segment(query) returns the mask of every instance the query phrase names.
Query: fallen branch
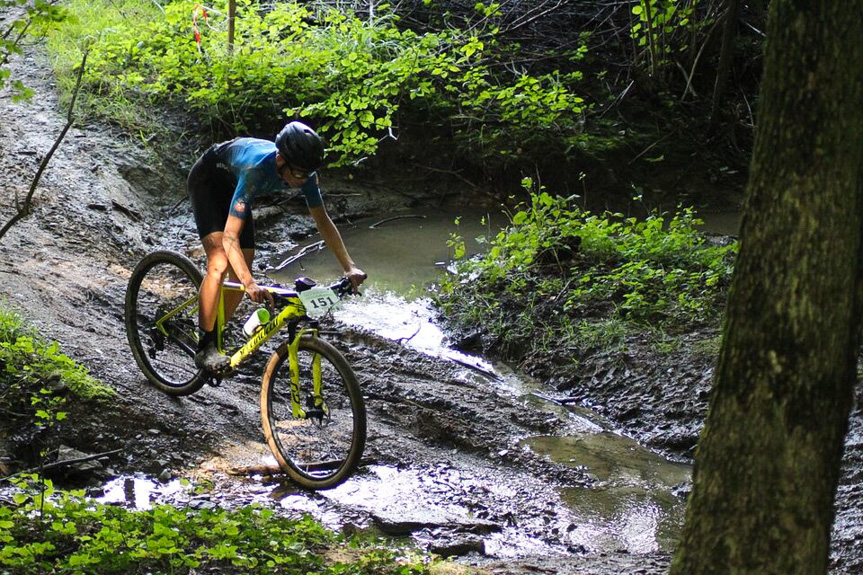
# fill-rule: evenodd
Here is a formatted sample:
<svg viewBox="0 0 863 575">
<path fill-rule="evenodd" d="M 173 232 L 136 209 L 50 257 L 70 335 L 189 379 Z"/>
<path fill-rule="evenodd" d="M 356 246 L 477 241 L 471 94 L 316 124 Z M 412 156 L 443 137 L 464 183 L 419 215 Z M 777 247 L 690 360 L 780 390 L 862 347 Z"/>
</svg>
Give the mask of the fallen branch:
<svg viewBox="0 0 863 575">
<path fill-rule="evenodd" d="M 11 227 L 20 220 L 30 214 L 32 198 L 43 173 L 56 150 L 65 137 L 67 133 L 74 121 L 74 107 L 80 88 L 87 58 L 88 50 L 85 50 L 79 70 L 75 88 L 70 102 L 67 122 L 65 126 L 51 148 L 43 159 L 32 182 L 28 193 L 22 205 L 16 200 L 17 213 L 0 229 L 0 240 L 4 236 Z"/>
<path fill-rule="evenodd" d="M 125 450 L 121 448 L 105 452 L 89 455 L 82 457 L 55 462 L 24 470 L 14 474 L 0 478 L 0 481 L 5 481 L 20 475 L 37 472 L 42 472 L 61 467 L 73 465 L 116 454 Z"/>
<path fill-rule="evenodd" d="M 427 217 L 424 215 L 399 215 L 386 218 L 375 223 L 369 226 L 369 229 L 375 229 L 380 226 L 384 224 L 395 220 L 413 218 L 424 219 Z"/>
<path fill-rule="evenodd" d="M 265 477 L 283 476 L 287 474 L 277 465 L 254 465 L 238 467 L 234 467 L 227 470 L 227 474 L 235 476 L 254 476 L 259 475 Z M 327 461 L 308 465 L 308 470 L 323 469 L 333 469 L 339 465 L 341 461 Z M 373 458 L 361 458 L 358 466 L 367 466 L 377 463 L 377 460 Z"/>
<path fill-rule="evenodd" d="M 324 241 L 322 240 L 304 247 L 296 254 L 287 258 L 272 269 L 279 271 L 296 261 L 312 253 L 325 249 L 326 245 Z"/>
<path fill-rule="evenodd" d="M 413 166 L 432 172 L 447 174 L 453 176 L 457 178 L 466 184 L 474 188 L 480 187 L 466 178 L 456 171 L 452 170 L 430 167 L 432 166 L 427 166 L 416 163 L 412 163 Z"/>
<path fill-rule="evenodd" d="M 404 343 L 409 341 L 413 339 L 420 331 L 422 327 L 422 323 L 419 323 L 417 327 L 417 328 L 413 334 L 407 337 L 404 337 L 398 338 L 394 341 L 398 343 Z"/>
</svg>

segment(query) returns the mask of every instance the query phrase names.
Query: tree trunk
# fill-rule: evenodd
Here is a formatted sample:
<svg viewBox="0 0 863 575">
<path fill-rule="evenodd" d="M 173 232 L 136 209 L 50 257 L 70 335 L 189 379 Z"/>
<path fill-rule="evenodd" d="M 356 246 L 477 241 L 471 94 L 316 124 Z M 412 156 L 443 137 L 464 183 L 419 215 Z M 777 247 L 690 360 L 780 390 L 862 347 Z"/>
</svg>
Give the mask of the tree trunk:
<svg viewBox="0 0 863 575">
<path fill-rule="evenodd" d="M 237 0 L 228 0 L 228 35 L 227 48 L 228 54 L 232 54 L 234 46 L 235 36 L 236 1 Z"/>
<path fill-rule="evenodd" d="M 861 229 L 863 225 L 863 56 L 862 0 L 801 1 L 775 0 L 771 1 L 760 113 L 741 235 L 741 245 L 728 306 L 722 346 L 710 408 L 698 448 L 691 495 L 682 538 L 671 569 L 672 575 L 718 573 L 781 575 L 826 573 L 834 500 L 855 380 L 861 311 Z"/>
</svg>

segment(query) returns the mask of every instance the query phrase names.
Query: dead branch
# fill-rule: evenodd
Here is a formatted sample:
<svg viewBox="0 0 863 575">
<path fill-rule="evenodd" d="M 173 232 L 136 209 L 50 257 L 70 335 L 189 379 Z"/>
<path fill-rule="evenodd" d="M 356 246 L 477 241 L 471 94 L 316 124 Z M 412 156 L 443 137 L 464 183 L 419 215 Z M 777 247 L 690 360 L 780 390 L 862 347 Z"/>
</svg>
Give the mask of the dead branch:
<svg viewBox="0 0 863 575">
<path fill-rule="evenodd" d="M 20 475 L 37 472 L 41 473 L 47 470 L 73 465 L 117 454 L 125 450 L 121 448 L 109 451 L 61 461 L 59 461 L 24 470 L 14 474 L 0 478 L 0 481 L 5 481 Z"/>
<path fill-rule="evenodd" d="M 20 220 L 30 214 L 32 199 L 41 177 L 53 155 L 63 140 L 74 121 L 74 107 L 81 85 L 86 62 L 89 51 L 85 49 L 79 69 L 75 88 L 69 105 L 69 109 L 66 124 L 51 148 L 42 160 L 32 182 L 29 191 L 22 205 L 16 201 L 17 212 L 0 230 L 0 240 L 12 226 Z"/>
<path fill-rule="evenodd" d="M 501 35 L 510 33 L 523 27 L 528 25 L 533 22 L 542 18 L 555 11 L 564 5 L 564 0 L 558 0 L 555 5 L 543 10 L 547 4 L 545 3 L 529 11 L 508 27 L 500 31 Z"/>
</svg>

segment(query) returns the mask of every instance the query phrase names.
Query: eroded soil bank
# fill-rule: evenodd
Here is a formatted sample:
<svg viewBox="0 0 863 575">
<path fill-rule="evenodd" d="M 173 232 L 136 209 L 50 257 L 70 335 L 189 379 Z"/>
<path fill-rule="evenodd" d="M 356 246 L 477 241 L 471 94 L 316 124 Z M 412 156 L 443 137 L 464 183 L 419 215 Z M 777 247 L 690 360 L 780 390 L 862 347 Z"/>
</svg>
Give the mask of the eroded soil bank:
<svg viewBox="0 0 863 575">
<path fill-rule="evenodd" d="M 643 514 L 613 515 L 601 525 L 569 503 L 585 490 L 612 492 L 631 485 L 621 479 L 626 473 L 602 476 L 578 461 L 562 461 L 524 443 L 531 438 L 567 436 L 597 439 L 619 430 L 684 463 L 688 461 L 704 416 L 714 358 L 695 344 L 716 334 L 699 334 L 672 353 L 659 357 L 649 345 L 633 340 L 626 353 L 584 358 L 578 371 L 538 369 L 539 381 L 533 390 L 501 385 L 501 377 L 427 355 L 361 328 L 344 326 L 332 338 L 356 367 L 369 402 L 368 464 L 355 478 L 331 493 L 311 494 L 259 475 L 235 476 L 227 471 L 266 462 L 258 411 L 258 367 L 251 365 L 238 377 L 184 399 L 171 399 L 145 384 L 127 348 L 122 319 L 124 292 L 130 270 L 146 251 L 169 247 L 202 261 L 187 206 L 182 201 L 183 177 L 194 153 L 170 166 L 162 164 L 135 140 L 104 126 L 73 127 L 45 174 L 37 194 L 34 214 L 14 227 L 0 244 L 0 293 L 62 348 L 119 392 L 111 410 L 73 412 L 58 441 L 86 453 L 122 451 L 101 461 L 94 473 L 103 478 L 144 473 L 167 482 L 182 475 L 206 481 L 212 486 L 206 493 L 169 493 L 166 500 L 198 507 L 264 502 L 290 513 L 311 513 L 340 530 L 372 528 L 395 535 L 409 534 L 429 549 L 499 573 L 664 573 L 672 545 L 662 541 L 662 530 Z M 25 194 L 39 161 L 63 126 L 49 69 L 37 52 L 13 63 L 37 94 L 27 105 L 0 98 L 0 172 L 4 177 L 3 202 L 8 207 Z M 852 416 L 834 535 L 834 573 L 863 572 L 863 420 L 859 408 Z M 330 180 L 325 189 L 331 213 L 342 221 L 364 214 L 394 213 L 440 195 Z M 257 211 L 262 238 L 268 245 L 260 261 L 291 248 L 313 227 L 301 202 L 290 199 Z M 26 433 L 0 437 L 0 456 L 26 454 Z M 688 486 L 681 480 L 669 497 L 682 498 Z M 606 420 L 576 410 L 586 405 Z M 630 531 L 606 526 L 631 521 Z"/>
</svg>

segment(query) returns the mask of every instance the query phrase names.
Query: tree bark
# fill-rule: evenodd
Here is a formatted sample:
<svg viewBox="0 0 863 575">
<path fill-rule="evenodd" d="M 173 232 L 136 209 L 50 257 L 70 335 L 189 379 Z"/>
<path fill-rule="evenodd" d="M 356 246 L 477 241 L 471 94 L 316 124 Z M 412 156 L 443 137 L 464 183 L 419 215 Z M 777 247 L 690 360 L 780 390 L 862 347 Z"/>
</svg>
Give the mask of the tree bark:
<svg viewBox="0 0 863 575">
<path fill-rule="evenodd" d="M 863 225 L 863 74 L 863 23 L 860 0 L 803 1 L 775 0 L 771 1 L 760 113 L 741 234 L 741 246 L 730 294 L 717 373 L 710 408 L 698 448 L 691 495 L 682 537 L 671 570 L 672 575 L 719 573 L 782 575 L 825 573 L 827 569 L 834 500 L 855 380 L 861 312 L 861 229 Z"/>
<path fill-rule="evenodd" d="M 235 37 L 235 29 L 236 7 L 236 0 L 228 0 L 228 35 L 227 48 L 228 54 L 232 54 L 233 52 Z"/>
</svg>

